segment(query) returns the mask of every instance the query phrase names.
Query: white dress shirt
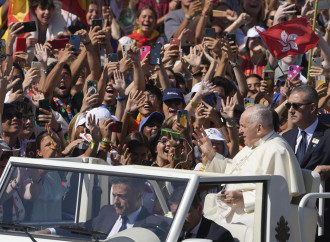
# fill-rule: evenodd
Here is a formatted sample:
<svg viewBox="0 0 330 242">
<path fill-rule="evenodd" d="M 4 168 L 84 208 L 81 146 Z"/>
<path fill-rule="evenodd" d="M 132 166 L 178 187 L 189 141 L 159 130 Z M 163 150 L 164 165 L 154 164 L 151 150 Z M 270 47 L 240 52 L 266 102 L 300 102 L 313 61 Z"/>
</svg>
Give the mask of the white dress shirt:
<svg viewBox="0 0 330 242">
<path fill-rule="evenodd" d="M 306 149 L 307 151 L 307 148 L 311 140 L 316 128 L 318 124 L 318 118 L 317 118 L 312 125 L 311 125 L 304 130 L 306 133 L 307 142 Z M 302 137 L 301 133 L 302 129 L 298 128 L 299 131 L 298 134 L 295 147 L 295 152 L 296 154 Z"/>
<path fill-rule="evenodd" d="M 127 215 L 128 220 L 127 223 L 127 229 L 132 228 L 134 225 L 139 214 L 140 214 L 142 207 L 139 208 L 139 209 Z M 109 238 L 114 235 L 118 233 L 120 228 L 121 228 L 122 224 L 122 216 L 119 216 L 117 220 L 109 234 L 107 238 Z"/>
</svg>

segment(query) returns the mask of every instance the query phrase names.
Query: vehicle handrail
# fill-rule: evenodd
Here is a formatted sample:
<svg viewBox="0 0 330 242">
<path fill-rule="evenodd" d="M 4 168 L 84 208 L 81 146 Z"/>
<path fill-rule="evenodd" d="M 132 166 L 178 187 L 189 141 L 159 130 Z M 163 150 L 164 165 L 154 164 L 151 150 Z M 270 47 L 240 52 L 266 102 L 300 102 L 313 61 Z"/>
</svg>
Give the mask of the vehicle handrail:
<svg viewBox="0 0 330 242">
<path fill-rule="evenodd" d="M 306 205 L 309 200 L 312 199 L 326 198 L 330 198 L 330 193 L 309 193 L 304 196 L 303 197 L 300 202 L 298 208 L 299 227 L 301 232 L 301 241 L 304 242 L 306 242 L 305 233 L 302 232 L 303 230 L 304 231 L 303 223 L 304 219 L 304 213 L 303 209 Z"/>
<path fill-rule="evenodd" d="M 324 202 L 324 198 L 320 198 L 319 201 L 319 219 L 318 232 L 318 236 L 320 236 L 324 235 Z M 319 191 L 320 193 L 324 193 L 325 191 L 325 181 L 321 181 Z"/>
</svg>

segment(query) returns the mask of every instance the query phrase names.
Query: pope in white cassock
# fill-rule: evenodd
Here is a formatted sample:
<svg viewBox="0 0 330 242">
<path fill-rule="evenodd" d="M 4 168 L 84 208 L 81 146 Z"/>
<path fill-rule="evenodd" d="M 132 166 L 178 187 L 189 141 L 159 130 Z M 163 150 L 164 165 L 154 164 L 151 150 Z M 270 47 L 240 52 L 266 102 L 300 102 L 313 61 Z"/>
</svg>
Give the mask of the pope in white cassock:
<svg viewBox="0 0 330 242">
<path fill-rule="evenodd" d="M 196 131 L 194 143 L 198 145 L 202 153 L 206 156 L 208 161 L 205 165 L 205 171 L 237 175 L 258 175 L 271 174 L 283 176 L 287 180 L 290 197 L 299 195 L 305 192 L 304 184 L 301 170 L 299 164 L 293 151 L 289 145 L 281 136 L 274 132 L 273 125 L 272 114 L 269 109 L 261 105 L 255 105 L 245 110 L 240 119 L 240 127 L 239 132 L 243 137 L 246 146 L 232 159 L 226 158 L 215 152 L 204 130 Z M 242 223 L 253 227 L 253 222 L 255 198 L 256 184 L 248 183 L 250 184 L 227 184 L 224 191 L 217 194 L 209 194 L 205 201 L 204 212 L 204 216 L 219 223 Z"/>
</svg>

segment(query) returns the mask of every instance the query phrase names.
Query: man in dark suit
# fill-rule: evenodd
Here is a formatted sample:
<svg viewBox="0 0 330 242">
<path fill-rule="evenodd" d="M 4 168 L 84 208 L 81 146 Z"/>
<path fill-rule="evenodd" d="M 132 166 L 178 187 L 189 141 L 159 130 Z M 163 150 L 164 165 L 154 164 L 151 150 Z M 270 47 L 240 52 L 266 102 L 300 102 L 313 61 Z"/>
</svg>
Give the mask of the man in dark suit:
<svg viewBox="0 0 330 242">
<path fill-rule="evenodd" d="M 294 150 L 301 167 L 307 169 L 316 171 L 320 174 L 321 180 L 325 180 L 325 189 L 328 193 L 330 190 L 330 179 L 328 179 L 330 175 L 330 128 L 319 122 L 317 117 L 318 101 L 318 95 L 314 88 L 307 86 L 301 86 L 294 89 L 288 98 L 288 102 L 286 105 L 288 109 L 288 117 L 296 127 L 283 134 L 283 136 Z M 326 198 L 325 209 L 325 234 L 324 239 L 319 237 L 317 241 L 330 241 L 330 200 Z"/>
<path fill-rule="evenodd" d="M 202 214 L 203 208 L 200 200 L 196 194 L 185 220 L 179 240 L 180 241 L 184 239 L 193 238 L 200 238 L 209 239 L 215 242 L 235 242 L 230 232 L 221 226 L 212 221 L 205 218 Z M 175 215 L 179 204 L 184 192 L 184 189 L 178 187 L 171 195 L 169 199 L 170 208 L 173 215 Z"/>
<path fill-rule="evenodd" d="M 155 233 L 163 241 L 167 234 L 163 233 L 169 230 L 166 222 L 159 217 L 154 216 L 148 212 L 146 208 L 142 206 L 142 200 L 145 188 L 145 181 L 144 179 L 117 177 L 111 180 L 112 185 L 113 205 L 105 205 L 100 210 L 99 215 L 89 220 L 85 223 L 79 226 L 91 231 L 100 232 L 106 235 L 100 237 L 104 239 L 112 236 L 126 229 L 134 227 L 143 227 L 147 225 L 149 229 Z M 61 235 L 72 236 L 72 234 L 60 228 L 54 229 L 46 229 L 37 233 L 50 234 L 57 234 Z"/>
</svg>

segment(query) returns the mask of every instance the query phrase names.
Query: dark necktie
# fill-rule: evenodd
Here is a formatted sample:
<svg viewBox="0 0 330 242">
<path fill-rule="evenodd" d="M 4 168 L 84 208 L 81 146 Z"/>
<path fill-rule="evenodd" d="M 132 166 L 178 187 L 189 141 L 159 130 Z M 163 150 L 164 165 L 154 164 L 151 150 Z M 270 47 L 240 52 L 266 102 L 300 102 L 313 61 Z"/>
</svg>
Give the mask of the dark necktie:
<svg viewBox="0 0 330 242">
<path fill-rule="evenodd" d="M 127 228 L 128 217 L 127 216 L 123 216 L 121 217 L 122 221 L 122 224 L 118 232 L 128 229 Z"/>
<path fill-rule="evenodd" d="M 302 138 L 299 144 L 296 154 L 299 164 L 301 164 L 306 151 L 307 141 L 306 137 L 306 133 L 305 131 L 301 131 L 301 134 Z"/>
</svg>

